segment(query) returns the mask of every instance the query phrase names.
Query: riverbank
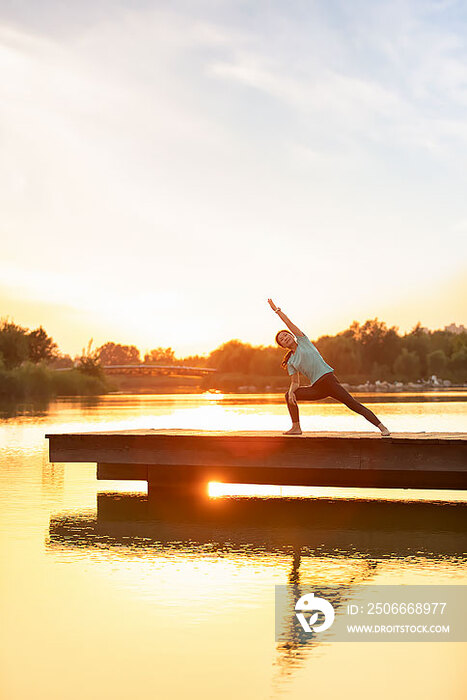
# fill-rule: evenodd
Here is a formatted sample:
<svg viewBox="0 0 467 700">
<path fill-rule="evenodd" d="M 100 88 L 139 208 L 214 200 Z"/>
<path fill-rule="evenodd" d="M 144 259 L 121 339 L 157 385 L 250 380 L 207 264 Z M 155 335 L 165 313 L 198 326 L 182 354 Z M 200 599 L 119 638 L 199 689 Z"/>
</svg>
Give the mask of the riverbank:
<svg viewBox="0 0 467 700">
<path fill-rule="evenodd" d="M 83 372 L 77 369 L 72 369 L 60 372 L 53 370 L 42 364 L 25 363 L 20 366 L 10 370 L 0 369 L 0 398 L 11 400 L 40 399 L 49 399 L 60 396 L 95 396 L 105 394 L 115 388 L 104 375 L 99 373 L 95 376 Z"/>
<path fill-rule="evenodd" d="M 186 376 L 142 376 L 112 374 L 111 379 L 100 371 L 94 375 L 75 368 L 57 371 L 42 364 L 25 363 L 19 367 L 11 370 L 0 369 L 0 398 L 9 400 L 50 399 L 57 397 L 76 396 L 97 396 L 109 393 L 143 395 L 172 394 L 202 394 L 207 392 L 229 394 L 282 394 L 290 387 L 286 375 L 254 377 L 238 373 L 218 373 L 206 377 Z M 379 381 L 359 383 L 342 382 L 343 386 L 352 393 L 358 394 L 399 395 L 408 393 L 417 394 L 437 394 L 461 392 L 467 390 L 467 384 L 454 384 L 447 380 L 420 380 L 416 382 L 396 382 Z M 302 384 L 307 383 L 303 377 Z"/>
<path fill-rule="evenodd" d="M 255 376 L 238 373 L 218 373 L 204 377 L 145 375 L 112 374 L 112 381 L 117 391 L 123 394 L 132 394 L 203 393 L 207 391 L 226 393 L 264 394 L 283 393 L 289 388 L 289 382 L 286 375 L 274 376 Z M 346 382 L 342 377 L 338 377 L 348 391 L 362 393 L 375 393 L 435 392 L 463 390 L 467 389 L 467 384 L 455 384 L 447 380 L 420 380 L 416 382 L 386 381 Z M 307 383 L 306 379 L 302 377 L 302 385 Z"/>
</svg>

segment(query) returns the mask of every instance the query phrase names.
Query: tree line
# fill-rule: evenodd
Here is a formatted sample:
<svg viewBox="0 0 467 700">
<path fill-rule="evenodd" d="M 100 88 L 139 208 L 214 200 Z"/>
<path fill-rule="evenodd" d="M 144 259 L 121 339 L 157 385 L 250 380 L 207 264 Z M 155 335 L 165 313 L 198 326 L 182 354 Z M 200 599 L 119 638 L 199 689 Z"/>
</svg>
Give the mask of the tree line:
<svg viewBox="0 0 467 700">
<path fill-rule="evenodd" d="M 349 328 L 333 336 L 324 335 L 312 341 L 326 360 L 334 369 L 340 380 L 353 384 L 378 380 L 392 382 L 414 382 L 432 377 L 462 384 L 467 383 L 467 332 L 457 333 L 445 330 L 427 331 L 419 323 L 408 333 L 400 334 L 396 326 L 389 327 L 377 318 L 360 323 L 355 320 Z M 225 373 L 240 372 L 250 377 L 259 376 L 276 376 L 281 373 L 280 363 L 285 351 L 281 348 L 269 346 L 253 346 L 233 339 L 213 351 L 206 359 L 206 365 Z"/>
<path fill-rule="evenodd" d="M 409 333 L 401 334 L 396 326 L 387 327 L 386 323 L 374 318 L 361 324 L 355 321 L 345 330 L 333 336 L 323 335 L 314 341 L 317 348 L 343 381 L 358 382 L 363 380 L 402 381 L 408 382 L 431 378 L 434 374 L 439 378 L 463 383 L 467 381 L 467 332 L 457 333 L 446 330 L 428 331 L 418 323 Z M 145 354 L 143 360 L 136 346 L 107 343 L 97 350 L 97 356 L 103 364 L 134 364 L 142 362 L 151 364 L 184 365 L 214 368 L 225 374 L 239 373 L 249 376 L 280 376 L 284 371 L 279 367 L 285 350 L 276 346 L 256 346 L 234 339 L 223 344 L 208 354 L 177 358 L 172 348 L 156 348 Z"/>
<path fill-rule="evenodd" d="M 32 331 L 6 319 L 1 319 L 0 324 L 0 397 L 10 400 L 33 398 L 47 399 L 59 395 L 73 396 L 96 395 L 105 393 L 112 388 L 98 364 L 91 359 L 89 366 L 85 366 L 89 359 L 85 352 L 74 361 L 60 352 L 56 343 L 41 326 Z M 65 372 L 55 372 L 59 368 L 65 368 Z"/>
<path fill-rule="evenodd" d="M 389 327 L 377 318 L 361 323 L 355 321 L 345 330 L 335 335 L 323 335 L 313 341 L 325 359 L 334 369 L 341 380 L 352 383 L 371 380 L 411 382 L 435 376 L 457 383 L 465 383 L 467 379 L 467 332 L 457 333 L 447 330 L 424 330 L 419 323 L 408 333 L 400 334 L 396 326 Z M 102 376 L 102 367 L 108 365 L 131 364 L 179 365 L 214 368 L 224 375 L 242 375 L 248 378 L 284 377 L 284 371 L 279 367 L 285 350 L 276 346 L 254 346 L 236 339 L 229 340 L 207 354 L 178 358 L 171 347 L 156 347 L 143 355 L 135 345 L 126 345 L 109 341 L 93 350 L 91 341 L 86 349 L 74 358 L 60 352 L 58 346 L 42 327 L 32 330 L 24 328 L 4 318 L 0 323 L 0 370 L 9 371 L 24 365 L 44 365 L 50 368 L 74 368 L 87 375 Z"/>
</svg>

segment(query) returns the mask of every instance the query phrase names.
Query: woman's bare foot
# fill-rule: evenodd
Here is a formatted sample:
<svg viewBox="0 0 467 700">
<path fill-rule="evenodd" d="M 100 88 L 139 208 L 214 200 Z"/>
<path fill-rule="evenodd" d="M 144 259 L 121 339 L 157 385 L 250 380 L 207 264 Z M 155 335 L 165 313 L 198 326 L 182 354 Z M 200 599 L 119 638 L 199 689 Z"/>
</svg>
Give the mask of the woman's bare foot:
<svg viewBox="0 0 467 700">
<path fill-rule="evenodd" d="M 302 431 L 300 425 L 293 425 L 291 429 L 290 430 L 283 433 L 283 435 L 301 435 L 302 433 Z"/>
<path fill-rule="evenodd" d="M 391 435 L 390 431 L 381 423 L 379 423 L 377 427 L 380 429 L 382 438 L 383 437 L 390 437 Z"/>
</svg>

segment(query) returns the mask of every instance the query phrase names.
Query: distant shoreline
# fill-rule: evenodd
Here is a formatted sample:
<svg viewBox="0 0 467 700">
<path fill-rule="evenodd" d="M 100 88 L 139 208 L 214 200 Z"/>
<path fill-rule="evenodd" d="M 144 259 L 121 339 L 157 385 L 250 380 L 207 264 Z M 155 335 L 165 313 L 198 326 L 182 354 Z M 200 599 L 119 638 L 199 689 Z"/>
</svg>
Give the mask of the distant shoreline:
<svg viewBox="0 0 467 700">
<path fill-rule="evenodd" d="M 352 390 L 353 395 L 369 402 L 400 402 L 433 401 L 445 402 L 462 400 L 467 402 L 467 387 L 452 387 L 445 388 L 418 390 L 407 389 L 396 391 L 362 391 Z M 138 392 L 130 391 L 111 391 L 106 395 L 111 397 L 126 396 L 159 396 L 182 395 L 198 396 L 227 397 L 266 397 L 283 401 L 284 391 L 280 390 L 263 391 L 259 390 L 253 391 L 241 390 L 243 391 L 196 390 L 190 387 L 181 387 L 177 389 L 172 389 L 165 391 L 142 391 Z M 333 402 L 331 398 L 319 399 L 313 403 Z"/>
</svg>

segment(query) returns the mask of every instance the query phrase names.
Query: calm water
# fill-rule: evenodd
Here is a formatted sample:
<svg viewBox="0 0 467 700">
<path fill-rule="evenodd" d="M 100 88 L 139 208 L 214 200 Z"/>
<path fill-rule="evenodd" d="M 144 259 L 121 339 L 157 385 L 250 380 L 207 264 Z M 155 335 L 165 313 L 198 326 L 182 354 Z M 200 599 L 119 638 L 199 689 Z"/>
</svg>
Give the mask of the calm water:
<svg viewBox="0 0 467 700">
<path fill-rule="evenodd" d="M 194 395 L 188 396 L 113 396 L 97 400 L 60 400 L 47 407 L 4 408 L 0 425 L 1 467 L 0 511 L 1 595 L 1 697 L 10 700 L 36 698 L 243 698 L 393 698 L 466 698 L 465 643 L 349 643 L 301 645 L 274 642 L 274 588 L 276 584 L 345 586 L 353 582 L 379 584 L 467 584 L 463 519 L 464 494 L 457 492 L 346 492 L 354 500 L 338 502 L 344 491 L 336 489 L 281 490 L 286 499 L 273 498 L 280 490 L 244 491 L 249 497 L 210 497 L 203 508 L 167 503 L 155 510 L 147 501 L 145 483 L 96 482 L 94 464 L 49 464 L 45 432 L 155 427 L 282 430 L 289 426 L 284 407 L 276 397 Z M 445 402 L 412 400 L 372 404 L 372 408 L 393 431 L 466 431 L 467 403 L 465 394 Z M 313 404 L 302 407 L 304 430 L 367 430 L 364 420 L 336 404 Z"/>
</svg>

